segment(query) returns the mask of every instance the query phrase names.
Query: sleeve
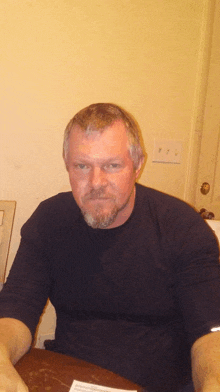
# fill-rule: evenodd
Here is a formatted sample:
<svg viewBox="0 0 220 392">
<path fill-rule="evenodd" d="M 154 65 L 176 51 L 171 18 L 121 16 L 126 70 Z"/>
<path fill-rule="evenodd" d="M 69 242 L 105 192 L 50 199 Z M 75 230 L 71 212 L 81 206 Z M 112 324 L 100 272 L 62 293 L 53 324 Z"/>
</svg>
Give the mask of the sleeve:
<svg viewBox="0 0 220 392">
<path fill-rule="evenodd" d="M 33 337 L 40 317 L 49 295 L 50 285 L 50 272 L 47 254 L 47 244 L 45 239 L 42 221 L 42 207 L 40 206 L 21 229 L 21 242 L 13 264 L 7 280 L 0 294 L 0 317 L 4 317 L 15 318 L 25 323 L 30 330 Z"/>
<path fill-rule="evenodd" d="M 177 301 L 185 322 L 185 328 L 188 334 L 189 342 L 191 345 L 200 337 L 211 332 L 213 328 L 220 326 L 220 277 L 219 248 L 217 239 L 207 223 L 194 211 L 189 209 L 188 213 L 182 219 L 177 230 L 176 226 L 175 233 L 173 238 L 174 242 L 173 246 L 175 250 L 175 264 L 174 268 L 175 280 L 175 289 Z"/>
</svg>

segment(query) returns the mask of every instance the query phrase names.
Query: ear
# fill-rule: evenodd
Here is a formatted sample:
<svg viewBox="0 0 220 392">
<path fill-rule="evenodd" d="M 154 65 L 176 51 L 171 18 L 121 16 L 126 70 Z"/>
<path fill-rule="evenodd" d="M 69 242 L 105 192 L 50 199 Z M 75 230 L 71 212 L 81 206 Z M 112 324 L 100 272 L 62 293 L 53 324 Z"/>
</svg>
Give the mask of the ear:
<svg viewBox="0 0 220 392">
<path fill-rule="evenodd" d="M 145 157 L 142 157 L 139 163 L 138 167 L 135 171 L 135 175 L 136 179 L 137 179 L 139 175 L 142 168 L 143 162 L 144 164 Z"/>
</svg>

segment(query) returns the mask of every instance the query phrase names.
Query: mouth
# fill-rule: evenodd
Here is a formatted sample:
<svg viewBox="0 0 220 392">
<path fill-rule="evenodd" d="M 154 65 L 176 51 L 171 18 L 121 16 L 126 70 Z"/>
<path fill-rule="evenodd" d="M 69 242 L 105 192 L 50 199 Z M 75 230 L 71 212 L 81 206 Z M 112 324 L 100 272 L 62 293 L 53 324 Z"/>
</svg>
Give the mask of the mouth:
<svg viewBox="0 0 220 392">
<path fill-rule="evenodd" d="M 112 197 L 90 197 L 89 200 L 105 200 L 112 199 Z"/>
<path fill-rule="evenodd" d="M 101 201 L 114 200 L 114 197 L 111 195 L 92 195 L 90 194 L 85 196 L 83 201 L 85 202 L 90 201 Z"/>
<path fill-rule="evenodd" d="M 103 198 L 97 197 L 99 198 L 90 198 L 86 199 L 86 202 L 90 202 L 94 203 L 92 202 L 98 202 L 96 203 L 101 202 L 113 201 L 113 198 L 107 197 Z"/>
</svg>

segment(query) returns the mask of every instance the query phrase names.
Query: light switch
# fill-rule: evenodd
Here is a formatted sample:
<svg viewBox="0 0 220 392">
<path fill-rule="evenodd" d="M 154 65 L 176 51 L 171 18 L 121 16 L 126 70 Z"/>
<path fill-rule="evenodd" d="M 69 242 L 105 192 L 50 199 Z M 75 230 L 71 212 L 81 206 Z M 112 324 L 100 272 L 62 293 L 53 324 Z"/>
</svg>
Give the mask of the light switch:
<svg viewBox="0 0 220 392">
<path fill-rule="evenodd" d="M 160 140 L 162 141 L 155 140 L 154 145 L 153 158 L 153 162 L 164 163 L 172 163 L 179 164 L 181 161 L 182 146 L 182 142 L 173 140 Z"/>
</svg>

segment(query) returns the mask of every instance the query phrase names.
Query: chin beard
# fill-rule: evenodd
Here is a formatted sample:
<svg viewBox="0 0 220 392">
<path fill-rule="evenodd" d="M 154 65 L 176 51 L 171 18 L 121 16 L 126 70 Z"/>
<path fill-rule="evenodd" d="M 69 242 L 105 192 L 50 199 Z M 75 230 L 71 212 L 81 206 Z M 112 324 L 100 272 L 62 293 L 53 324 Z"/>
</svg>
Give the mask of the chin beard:
<svg viewBox="0 0 220 392">
<path fill-rule="evenodd" d="M 87 224 L 91 227 L 95 229 L 105 229 L 109 227 L 112 223 L 114 223 L 117 217 L 119 212 L 120 212 L 126 207 L 129 202 L 132 192 L 131 193 L 125 202 L 121 206 L 117 205 L 116 200 L 112 199 L 114 200 L 114 204 L 113 208 L 109 211 L 108 212 L 104 213 L 101 207 L 96 207 L 95 211 L 91 212 L 88 210 L 81 208 L 81 212 Z M 99 197 L 101 198 L 102 194 L 100 194 L 100 190 L 98 191 L 94 192 L 83 200 L 85 201 L 90 198 L 94 198 Z"/>
<path fill-rule="evenodd" d="M 83 216 L 87 224 L 91 227 L 95 229 L 104 229 L 111 225 L 115 220 L 118 214 L 119 210 L 115 207 L 109 214 L 104 214 L 101 212 L 97 212 L 94 214 L 89 213 L 91 212 L 85 211 L 82 210 L 82 212 Z"/>
</svg>

